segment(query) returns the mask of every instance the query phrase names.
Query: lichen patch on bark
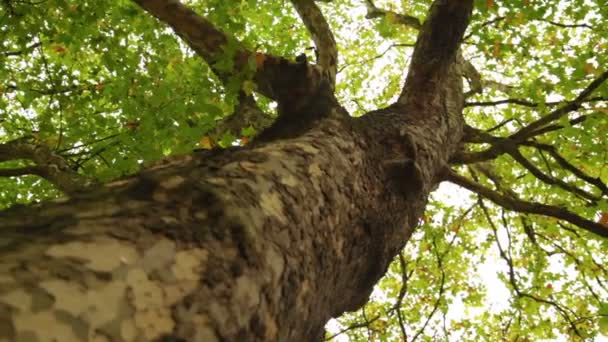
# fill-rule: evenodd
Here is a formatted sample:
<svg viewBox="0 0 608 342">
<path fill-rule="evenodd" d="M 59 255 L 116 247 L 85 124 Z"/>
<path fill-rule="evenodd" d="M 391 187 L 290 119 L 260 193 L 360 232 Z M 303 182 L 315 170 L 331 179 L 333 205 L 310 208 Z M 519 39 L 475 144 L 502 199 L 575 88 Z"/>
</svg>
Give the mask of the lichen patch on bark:
<svg viewBox="0 0 608 342">
<path fill-rule="evenodd" d="M 285 215 L 284 210 L 283 204 L 281 198 L 278 193 L 274 192 L 264 193 L 260 195 L 260 205 L 266 216 L 273 217 L 279 221 L 283 224 L 286 224 L 288 221 Z"/>
<path fill-rule="evenodd" d="M 125 244 L 113 239 L 100 237 L 86 242 L 80 241 L 69 242 L 64 244 L 58 244 L 50 246 L 46 251 L 46 255 L 57 258 L 72 258 L 76 260 L 82 260 L 87 268 L 94 271 L 103 272 L 110 272 L 123 265 L 128 264 L 132 264 L 138 257 L 138 253 L 134 247 Z M 88 253 L 81 253 L 84 249 Z"/>
</svg>

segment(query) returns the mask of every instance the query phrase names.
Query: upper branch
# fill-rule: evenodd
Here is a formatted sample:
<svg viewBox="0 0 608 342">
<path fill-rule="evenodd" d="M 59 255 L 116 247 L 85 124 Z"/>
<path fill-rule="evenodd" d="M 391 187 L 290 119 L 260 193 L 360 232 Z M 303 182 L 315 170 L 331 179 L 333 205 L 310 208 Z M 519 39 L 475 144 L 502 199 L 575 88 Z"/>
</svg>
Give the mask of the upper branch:
<svg viewBox="0 0 608 342">
<path fill-rule="evenodd" d="M 494 136 L 486 132 L 467 126 L 465 128 L 466 136 L 465 141 L 476 143 L 486 143 L 493 146 L 484 151 L 473 153 L 460 153 L 455 155 L 451 162 L 468 164 L 477 163 L 493 159 L 505 153 L 509 155 L 517 162 L 528 170 L 537 178 L 547 184 L 557 186 L 571 193 L 575 194 L 593 202 L 600 200 L 602 195 L 608 194 L 608 189 L 601 179 L 592 177 L 576 167 L 559 154 L 554 146 L 527 140 L 523 141 L 517 141 L 513 139 Z M 597 187 L 601 191 L 601 195 L 595 195 L 587 191 L 569 184 L 562 180 L 546 174 L 535 166 L 522 155 L 518 150 L 519 146 L 530 146 L 550 153 L 554 160 L 563 168 L 569 171 L 578 178 Z"/>
<path fill-rule="evenodd" d="M 367 13 L 366 18 L 371 19 L 377 18 L 389 15 L 393 16 L 397 22 L 403 25 L 419 30 L 422 26 L 422 25 L 419 19 L 413 16 L 403 14 L 388 10 L 381 9 L 375 6 L 374 2 L 371 0 L 366 0 Z"/>
<path fill-rule="evenodd" d="M 531 123 L 511 136 L 512 139 L 517 140 L 522 140 L 527 138 L 534 134 L 535 131 L 569 113 L 579 108 L 582 102 L 598 88 L 608 77 L 608 71 L 606 71 L 588 85 L 574 100 L 550 113 Z"/>
<path fill-rule="evenodd" d="M 13 56 L 17 56 L 22 55 L 29 52 L 34 49 L 42 45 L 42 43 L 41 42 L 37 42 L 25 47 L 24 49 L 16 51 L 8 51 L 0 53 L 0 56 L 8 56 L 6 57 Z"/>
<path fill-rule="evenodd" d="M 577 195 L 594 203 L 600 200 L 602 196 L 597 196 L 587 191 L 572 185 L 558 178 L 546 174 L 538 168 L 526 158 L 525 158 L 517 148 L 513 148 L 508 151 L 509 155 L 516 161 L 530 172 L 530 173 L 543 182 L 549 185 L 556 186 L 566 191 Z"/>
<path fill-rule="evenodd" d="M 315 44 L 318 55 L 317 63 L 322 69 L 333 88 L 335 81 L 337 70 L 338 53 L 334 37 L 330 27 L 320 10 L 313 0 L 291 0 L 292 3 L 302 20 L 311 36 Z"/>
<path fill-rule="evenodd" d="M 465 98 L 473 94 L 482 92 L 485 86 L 491 86 L 494 88 L 504 89 L 509 87 L 498 82 L 482 80 L 481 75 L 474 65 L 470 61 L 465 59 L 459 53 L 458 57 L 463 66 L 462 71 L 470 86 L 470 90 L 465 94 Z M 422 27 L 422 24 L 418 18 L 405 14 L 398 13 L 390 10 L 382 9 L 377 7 L 372 0 L 366 0 L 367 13 L 366 18 L 373 19 L 387 16 L 391 16 L 395 22 L 405 26 L 419 31 Z"/>
<path fill-rule="evenodd" d="M 541 103 L 518 98 L 506 98 L 508 99 L 497 100 L 491 101 L 471 102 L 467 102 L 463 105 L 466 107 L 479 106 L 495 106 L 503 104 L 514 104 L 522 106 L 531 108 L 535 108 L 540 107 Z M 596 96 L 581 101 L 581 103 L 586 102 L 608 101 L 608 97 Z M 548 107 L 553 106 L 562 105 L 566 104 L 566 101 L 551 101 L 547 102 L 544 102 L 543 105 Z"/>
<path fill-rule="evenodd" d="M 216 67 L 215 63 L 222 58 L 226 58 L 224 48 L 230 39 L 209 21 L 181 3 L 177 0 L 133 0 L 146 11 L 168 25 L 204 60 L 219 79 L 226 85 L 229 81 L 229 77 L 237 75 L 248 67 L 248 60 L 252 53 L 243 48 L 240 43 L 233 39 L 233 43 L 239 45 L 235 56 L 229 56 L 235 60 L 233 70 L 222 70 Z M 232 115 L 218 123 L 215 130 L 216 135 L 220 136 L 226 132 L 238 134 L 248 121 L 267 121 L 268 117 L 259 107 L 252 96 L 239 96 L 239 104 Z M 271 90 L 267 87 L 257 87 L 263 94 L 270 97 Z M 256 126 L 256 130 L 268 125 Z M 242 125 L 235 125 L 235 122 L 242 122 Z"/>
<path fill-rule="evenodd" d="M 445 176 L 446 180 L 458 185 L 478 194 L 503 207 L 506 209 L 524 213 L 535 214 L 561 219 L 571 223 L 585 230 L 603 237 L 608 238 L 608 226 L 584 218 L 566 209 L 561 207 L 531 202 L 522 200 L 509 196 L 505 196 L 485 187 L 462 176 L 457 174 L 451 170 L 447 170 Z"/>
<path fill-rule="evenodd" d="M 178 0 L 132 0 L 148 12 L 169 26 L 192 47 L 195 52 L 202 57 L 224 83 L 229 77 L 240 75 L 249 68 L 250 61 L 255 60 L 256 69 L 253 78 L 257 86 L 256 90 L 265 96 L 277 101 L 281 105 L 292 102 L 294 92 L 298 93 L 298 98 L 303 102 L 317 93 L 322 77 L 321 73 L 316 66 L 258 52 L 254 52 L 247 49 L 236 39 L 227 35 L 216 27 L 209 21 L 192 10 Z M 214 64 L 219 60 L 225 58 L 233 58 L 234 66 L 231 70 L 218 70 Z M 225 47 L 229 43 L 237 48 L 233 56 L 227 56 Z"/>
<path fill-rule="evenodd" d="M 174 30 L 176 34 L 183 38 L 194 51 L 199 55 L 213 68 L 213 63 L 221 58 L 223 53 L 223 48 L 228 41 L 227 36 L 213 25 L 210 21 L 199 15 L 187 6 L 183 5 L 179 0 L 132 0 L 145 10 L 161 21 L 167 24 Z M 221 72 L 217 75 L 221 78 L 223 74 Z M 218 73 L 218 71 L 214 69 L 214 72 Z"/>
<path fill-rule="evenodd" d="M 506 152 L 508 147 L 522 144 L 527 140 L 533 137 L 562 128 L 564 126 L 556 124 L 550 125 L 549 124 L 570 113 L 579 109 L 583 102 L 604 101 L 606 97 L 589 97 L 608 77 L 608 71 L 606 71 L 593 81 L 572 101 L 570 101 L 537 120 L 520 129 L 520 130 L 504 138 L 498 137 L 494 137 L 480 130 L 470 127 L 466 127 L 467 136 L 464 138 L 468 142 L 484 142 L 492 145 L 485 150 L 477 152 L 471 153 L 462 152 L 454 156 L 451 161 L 453 163 L 470 163 L 483 161 L 493 159 Z M 583 116 L 570 120 L 571 125 L 578 124 L 586 120 L 587 116 Z M 535 107 L 538 104 L 520 102 L 519 104 Z M 555 105 L 559 103 L 553 102 L 549 105 Z"/>
<path fill-rule="evenodd" d="M 443 86 L 442 82 L 446 79 L 450 67 L 455 61 L 462 37 L 469 21 L 473 6 L 473 0 L 436 0 L 431 7 L 428 17 L 422 27 L 414 51 L 407 78 L 398 102 L 406 103 L 422 93 L 432 94 Z"/>
<path fill-rule="evenodd" d="M 569 171 L 573 174 L 580 179 L 592 184 L 599 189 L 604 196 L 608 196 L 608 186 L 604 184 L 600 177 L 593 177 L 587 174 L 582 170 L 578 168 L 565 159 L 562 155 L 559 154 L 556 147 L 552 145 L 544 144 L 536 142 L 526 142 L 522 145 L 532 146 L 540 150 L 547 151 L 558 164 L 563 168 Z"/>
</svg>

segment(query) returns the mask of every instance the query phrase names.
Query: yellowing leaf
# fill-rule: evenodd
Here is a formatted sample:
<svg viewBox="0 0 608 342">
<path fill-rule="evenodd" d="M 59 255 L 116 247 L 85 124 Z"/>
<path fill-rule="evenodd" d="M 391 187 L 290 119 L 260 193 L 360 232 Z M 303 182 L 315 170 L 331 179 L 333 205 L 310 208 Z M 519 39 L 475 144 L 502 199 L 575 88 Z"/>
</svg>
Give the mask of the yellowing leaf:
<svg viewBox="0 0 608 342">
<path fill-rule="evenodd" d="M 130 130 L 135 130 L 139 127 L 140 123 L 137 121 L 130 121 L 125 124 L 125 127 L 129 129 Z"/>
<path fill-rule="evenodd" d="M 584 69 L 585 73 L 589 75 L 590 74 L 594 74 L 596 71 L 596 67 L 591 63 L 586 63 L 584 67 Z"/>
<path fill-rule="evenodd" d="M 596 107 L 594 108 L 593 109 L 593 110 L 603 113 L 604 113 L 608 114 L 608 107 Z"/>
<path fill-rule="evenodd" d="M 56 45 L 52 47 L 52 50 L 57 53 L 60 54 L 67 52 L 67 48 L 65 46 L 61 45 Z"/>
<path fill-rule="evenodd" d="M 213 147 L 213 142 L 212 138 L 208 136 L 205 136 L 201 138 L 199 142 L 199 146 L 203 149 L 212 149 Z"/>
<path fill-rule="evenodd" d="M 600 218 L 598 222 L 601 224 L 608 226 L 608 212 L 602 212 Z"/>
<path fill-rule="evenodd" d="M 493 45 L 492 56 L 495 57 L 499 56 L 500 55 L 501 45 L 500 41 L 498 40 L 496 40 Z"/>
</svg>

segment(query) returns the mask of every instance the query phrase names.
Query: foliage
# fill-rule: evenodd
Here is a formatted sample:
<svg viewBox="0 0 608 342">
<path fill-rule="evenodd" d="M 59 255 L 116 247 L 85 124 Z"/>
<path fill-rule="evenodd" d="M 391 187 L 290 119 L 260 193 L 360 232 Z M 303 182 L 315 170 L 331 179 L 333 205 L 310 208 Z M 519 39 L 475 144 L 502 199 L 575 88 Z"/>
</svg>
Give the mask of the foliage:
<svg viewBox="0 0 608 342">
<path fill-rule="evenodd" d="M 241 82 L 236 81 L 223 86 L 207 65 L 173 33 L 130 1 L 50 0 L 35 2 L 4 0 L 0 17 L 0 144 L 26 135 L 57 152 L 78 172 L 102 182 L 139 171 L 142 166 L 171 154 L 180 154 L 209 145 L 208 134 L 222 117 L 232 112 Z M 342 316 L 334 326 L 344 328 L 351 341 L 380 340 L 535 340 L 565 337 L 576 341 L 608 334 L 608 242 L 556 219 L 507 211 L 477 196 L 451 186 L 443 186 L 432 199 L 417 231 L 378 285 L 370 302 L 359 312 Z M 485 91 L 468 97 L 465 114 L 469 125 L 503 138 L 573 99 L 608 66 L 608 8 L 599 0 L 549 1 L 527 0 L 479 0 L 462 47 L 463 54 L 481 73 Z M 566 208 L 585 218 L 608 221 L 607 192 L 573 173 L 572 168 L 604 185 L 608 180 L 608 86 L 602 85 L 585 102 L 561 118 L 554 130 L 535 136 L 532 144 L 520 146 L 521 160 L 506 152 L 483 167 L 462 165 L 459 171 L 479 183 L 506 195 Z M 336 91 L 343 105 L 355 116 L 389 104 L 399 93 L 418 30 L 400 23 L 398 15 L 405 14 L 423 21 L 431 1 L 379 1 L 372 3 L 385 14 L 371 18 L 363 0 L 336 0 L 319 4 L 335 34 L 340 53 Z M 252 49 L 292 58 L 306 52 L 313 61 L 312 42 L 294 10 L 282 2 L 265 0 L 231 1 L 199 0 L 187 2 L 214 23 Z M 0 207 L 60 196 L 52 184 L 37 176 L 0 177 Z M 30 162 L 19 159 L 0 162 L 0 170 L 28 166 Z M 481 151 L 489 145 L 470 143 L 469 151 Z M 230 68 L 230 58 L 225 58 L 213 67 Z M 242 136 L 252 136 L 252 129 L 246 128 Z M 535 172 L 520 161 L 531 161 Z M 273 105 L 260 101 L 265 110 Z"/>
</svg>

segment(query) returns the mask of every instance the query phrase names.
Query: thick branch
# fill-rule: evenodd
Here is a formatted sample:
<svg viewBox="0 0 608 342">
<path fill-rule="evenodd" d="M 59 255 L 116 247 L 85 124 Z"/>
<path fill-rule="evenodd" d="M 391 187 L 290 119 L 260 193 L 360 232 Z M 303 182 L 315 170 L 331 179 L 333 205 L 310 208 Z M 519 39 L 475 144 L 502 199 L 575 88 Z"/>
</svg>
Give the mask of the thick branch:
<svg viewBox="0 0 608 342">
<path fill-rule="evenodd" d="M 263 95 L 277 101 L 279 105 L 279 110 L 286 107 L 300 109 L 317 93 L 323 77 L 320 67 L 309 64 L 305 61 L 292 61 L 288 59 L 248 50 L 239 41 L 216 28 L 212 23 L 192 10 L 178 0 L 133 0 L 149 13 L 168 25 L 191 46 L 193 50 L 205 60 L 216 74 L 225 82 L 231 77 L 242 77 L 250 71 L 250 62 L 255 61 L 256 70 L 252 78 L 257 86 L 256 90 Z M 233 57 L 234 67 L 230 70 L 219 70 L 215 63 L 219 60 Z M 227 56 L 225 48 L 227 44 L 237 47 L 233 56 Z"/>
<path fill-rule="evenodd" d="M 480 73 L 470 61 L 464 59 L 460 53 L 458 57 L 462 59 L 463 73 L 469 84 L 470 90 L 465 94 L 465 98 L 472 95 L 476 93 L 482 93 L 484 84 Z"/>
<path fill-rule="evenodd" d="M 25 166 L 27 167 L 16 168 L 4 169 L 0 169 L 0 177 L 14 177 L 28 175 L 33 175 L 42 176 L 45 174 L 44 169 L 38 166 Z"/>
<path fill-rule="evenodd" d="M 422 24 L 418 18 L 408 15 L 399 13 L 389 10 L 379 8 L 370 0 L 366 0 L 367 13 L 366 18 L 371 19 L 389 16 L 397 23 L 416 30 L 420 30 L 422 28 Z M 485 85 L 492 85 L 498 82 L 486 82 L 482 81 L 481 75 L 475 67 L 470 61 L 463 58 L 460 53 L 457 58 L 461 59 L 463 76 L 467 79 L 471 89 L 465 96 L 466 97 L 476 93 L 481 93 Z M 504 85 L 500 84 L 504 89 Z"/>
<path fill-rule="evenodd" d="M 569 184 L 562 180 L 548 175 L 536 167 L 519 152 L 518 147 L 520 144 L 513 140 L 506 138 L 495 137 L 487 133 L 467 126 L 466 132 L 469 133 L 468 141 L 487 143 L 492 144 L 494 147 L 475 155 L 488 157 L 495 157 L 501 154 L 506 153 L 540 180 L 547 184 L 557 186 L 564 190 L 582 197 L 593 202 L 598 201 L 601 197 L 593 194 Z M 571 164 L 557 153 L 551 146 L 530 142 L 526 142 L 521 145 L 534 146 L 550 152 L 551 154 L 561 166 L 572 172 L 578 177 L 590 183 L 596 185 L 603 193 L 605 190 L 605 185 L 599 179 L 595 179 L 586 175 Z"/>
<path fill-rule="evenodd" d="M 323 71 L 333 88 L 337 71 L 338 52 L 333 34 L 329 25 L 318 7 L 313 0 L 292 0 L 292 3 L 302 20 L 311 36 L 315 44 L 317 50 L 318 56 L 317 64 L 321 67 Z"/>
<path fill-rule="evenodd" d="M 179 0 L 132 0 L 145 10 L 161 21 L 167 24 L 174 30 L 176 34 L 183 38 L 194 51 L 199 55 L 211 66 L 218 60 L 223 57 L 224 51 L 223 47 L 227 44 L 228 40 L 227 36 L 206 19 L 195 12 L 187 6 L 183 5 Z M 219 71 L 220 76 L 225 74 Z M 216 68 L 214 71 L 219 72 Z"/>
<path fill-rule="evenodd" d="M 473 5 L 473 0 L 459 1 L 437 0 L 432 4 L 428 18 L 422 27 L 416 44 L 407 78 L 402 92 L 398 100 L 399 103 L 406 103 L 417 100 L 422 94 L 433 94 L 444 86 L 443 82 L 447 76 L 449 67 L 454 63 L 461 40 L 469 20 Z"/>
<path fill-rule="evenodd" d="M 0 171 L 0 176 L 18 176 L 28 174 L 32 174 L 37 175 L 46 179 L 53 184 L 60 190 L 68 194 L 76 192 L 91 184 L 93 181 L 85 177 L 72 170 L 64 158 L 54 152 L 47 146 L 36 143 L 27 138 L 20 138 L 0 145 L 0 162 L 23 159 L 30 160 L 36 165 L 15 169 L 7 169 Z"/>
<path fill-rule="evenodd" d="M 543 204 L 521 200 L 516 198 L 508 197 L 491 190 L 460 175 L 451 170 L 447 170 L 445 174 L 445 180 L 449 181 L 478 194 L 488 199 L 498 205 L 510 210 L 524 213 L 535 214 L 551 217 L 567 221 L 585 230 L 600 236 L 608 238 L 608 226 L 586 219 L 564 208 Z"/>
</svg>

